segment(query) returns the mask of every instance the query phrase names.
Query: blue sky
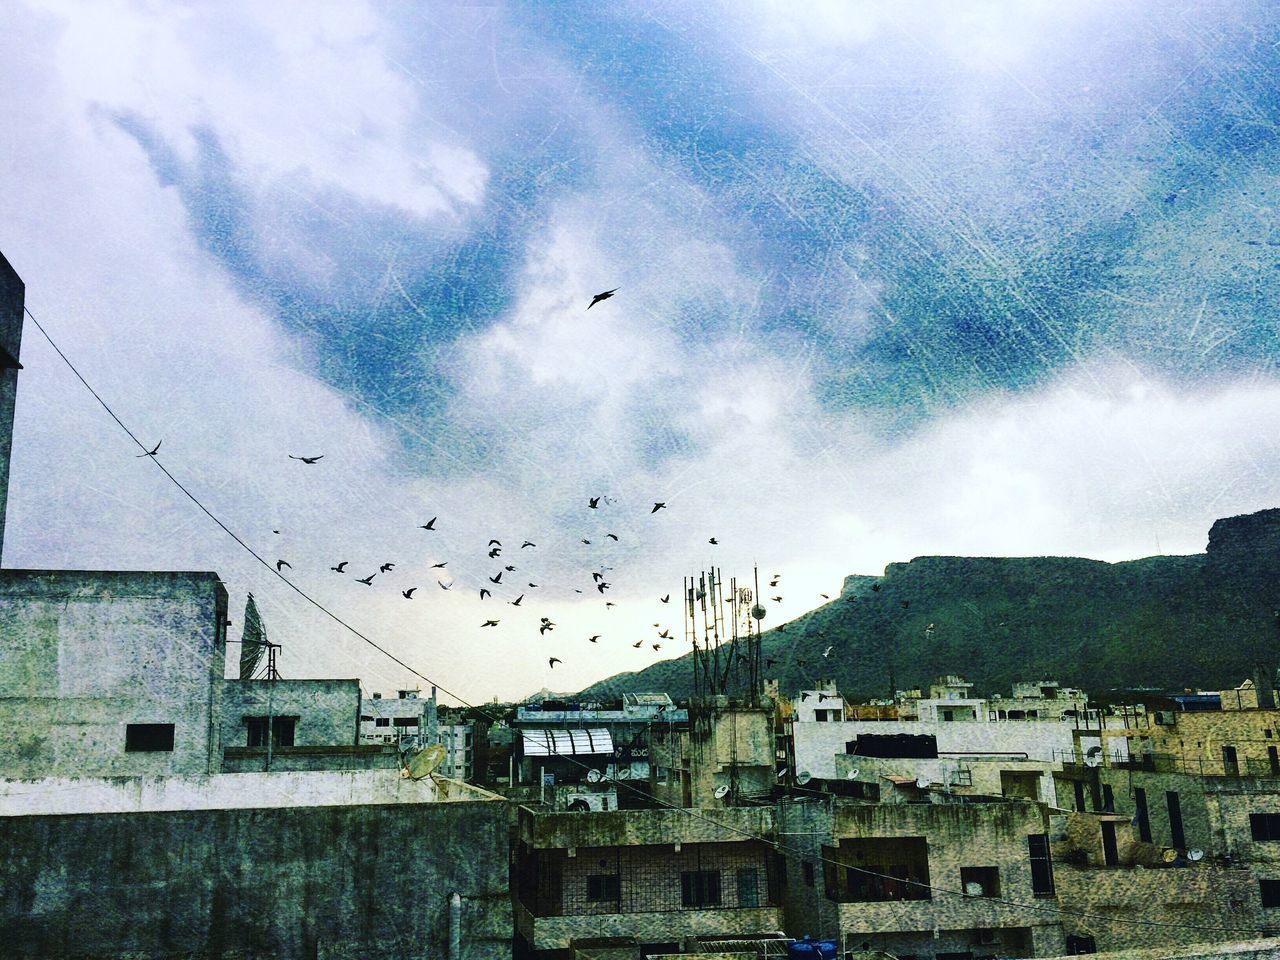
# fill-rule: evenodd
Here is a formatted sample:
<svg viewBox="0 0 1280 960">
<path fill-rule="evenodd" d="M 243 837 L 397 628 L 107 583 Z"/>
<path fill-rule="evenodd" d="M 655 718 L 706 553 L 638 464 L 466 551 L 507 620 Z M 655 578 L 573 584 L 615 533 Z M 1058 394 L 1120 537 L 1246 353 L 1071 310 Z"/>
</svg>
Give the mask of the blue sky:
<svg viewBox="0 0 1280 960">
<path fill-rule="evenodd" d="M 656 598 L 711 561 L 745 576 L 753 562 L 785 572 L 777 620 L 810 609 L 845 576 L 922 554 L 1074 554 L 1111 559 L 1200 550 L 1213 518 L 1275 505 L 1280 416 L 1275 289 L 1280 273 L 1280 183 L 1276 183 L 1280 14 L 1268 3 L 845 3 L 402 5 L 50 3 L 0 6 L 5 151 L 0 154 L 0 246 L 27 282 L 29 304 L 141 434 L 165 438 L 166 462 L 257 546 L 292 562 L 299 583 L 469 698 L 576 686 L 680 650 L 652 651 Z M 268 581 L 137 461 L 28 329 L 5 564 L 219 569 L 236 598 L 252 589 L 293 653 L 295 674 L 355 675 L 388 689 L 404 679 Z M 507 595 L 482 600 L 489 537 L 539 542 L 513 563 L 531 598 L 496 630 L 475 631 Z M 374 591 L 340 579 L 327 568 L 346 557 L 356 566 L 396 561 Z M 590 593 L 590 571 L 611 567 L 613 610 Z M 428 563 L 447 559 L 454 589 L 436 588 Z M 541 610 L 563 625 L 549 638 L 535 632 Z M 427 543 L 416 525 L 436 514 L 442 534 Z M 305 469 L 285 455 L 320 452 L 326 460 Z M 616 287 L 617 297 L 586 312 L 591 294 Z"/>
</svg>

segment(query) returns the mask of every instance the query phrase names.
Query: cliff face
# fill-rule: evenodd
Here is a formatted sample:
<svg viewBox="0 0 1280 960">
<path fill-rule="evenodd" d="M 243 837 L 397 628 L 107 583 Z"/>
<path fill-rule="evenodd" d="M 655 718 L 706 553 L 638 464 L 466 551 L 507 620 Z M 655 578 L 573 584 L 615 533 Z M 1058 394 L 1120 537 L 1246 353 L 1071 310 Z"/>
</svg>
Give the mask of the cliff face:
<svg viewBox="0 0 1280 960">
<path fill-rule="evenodd" d="M 843 692 L 856 697 L 887 696 L 891 678 L 899 688 L 923 685 L 940 673 L 964 673 L 982 694 L 1004 691 L 1017 679 L 1048 677 L 1092 691 L 1136 686 L 1225 688 L 1247 678 L 1274 674 L 1280 637 L 1275 612 L 1280 609 L 1280 509 L 1214 522 L 1207 553 L 1190 556 L 1163 556 L 1113 564 L 1079 558 L 922 557 L 888 566 L 882 577 L 847 576 L 839 598 L 764 634 L 765 677 L 778 677 L 786 690 L 809 684 L 818 677 L 835 677 Z M 596 683 L 584 694 L 663 689 L 686 696 L 691 686 L 690 660 L 686 657 Z"/>
</svg>

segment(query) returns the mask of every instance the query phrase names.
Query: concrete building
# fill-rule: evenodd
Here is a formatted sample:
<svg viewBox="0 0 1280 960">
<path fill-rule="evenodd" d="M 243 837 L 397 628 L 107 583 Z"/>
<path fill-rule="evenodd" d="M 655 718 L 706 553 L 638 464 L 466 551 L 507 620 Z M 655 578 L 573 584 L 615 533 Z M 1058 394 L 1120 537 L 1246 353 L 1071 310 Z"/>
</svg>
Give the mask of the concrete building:
<svg viewBox="0 0 1280 960">
<path fill-rule="evenodd" d="M 831 722 L 842 721 L 845 717 L 845 702 L 838 692 L 835 682 L 831 680 L 818 680 L 813 689 L 800 690 L 797 697 L 793 698 L 791 715 L 796 723 L 823 722 Z"/>
<path fill-rule="evenodd" d="M 1007 698 L 997 695 L 990 698 L 988 707 L 989 719 L 998 721 L 1028 719 L 1033 720 L 1060 721 L 1065 717 L 1071 720 L 1079 719 L 1083 722 L 1094 721 L 1100 716 L 1096 710 L 1090 711 L 1087 705 L 1088 699 L 1085 692 L 1076 688 L 1064 687 L 1056 680 L 1042 680 L 1031 682 L 1020 682 L 1013 684 L 1011 697 Z"/>
<path fill-rule="evenodd" d="M 1032 760 L 1006 756 L 987 757 L 980 754 L 961 756 L 936 756 L 932 758 L 847 755 L 835 756 L 836 779 L 844 783 L 864 784 L 862 795 L 869 799 L 905 799 L 905 791 L 885 789 L 885 781 L 895 786 L 922 782 L 925 789 L 939 789 L 958 796 L 1018 798 L 1042 802 L 1051 805 L 1056 802 L 1056 788 L 1053 772 L 1062 768 L 1061 761 Z"/>
<path fill-rule="evenodd" d="M 870 804 L 832 798 L 825 802 L 780 803 L 777 815 L 779 835 L 787 838 L 785 900 L 788 927 L 839 940 L 843 950 L 874 949 L 900 957 L 978 956 L 1025 957 L 1058 955 L 1066 951 L 1063 932 L 1056 908 L 1053 868 L 1049 855 L 1047 811 L 1038 804 L 1021 801 L 929 802 L 906 805 Z"/>
<path fill-rule="evenodd" d="M 713 817 L 691 818 L 684 810 L 635 810 L 554 814 L 524 806 L 519 811 L 518 842 L 515 857 L 515 896 L 516 958 L 570 956 L 565 952 L 606 937 L 616 946 L 618 959 L 640 960 L 650 954 L 679 952 L 686 940 L 697 937 L 778 936 L 782 926 L 773 812 L 770 808 L 716 810 Z"/>
<path fill-rule="evenodd" d="M 399 690 L 395 698 L 384 697 L 377 692 L 359 702 L 359 740 L 361 744 L 399 747 L 403 745 L 418 747 L 434 743 L 441 743 L 446 749 L 445 759 L 437 770 L 437 775 L 462 780 L 471 780 L 475 773 L 474 723 L 440 723 L 436 690 L 433 686 L 430 698 L 421 698 L 419 690 Z"/>
<path fill-rule="evenodd" d="M 720 696 L 714 703 L 691 706 L 689 730 L 683 731 L 672 729 L 654 737 L 649 791 L 659 803 L 680 807 L 722 806 L 722 802 L 733 804 L 742 798 L 768 796 L 778 782 L 778 772 L 773 704 L 757 707 L 734 704 Z M 825 727 L 831 724 L 807 724 L 802 726 Z"/>
<path fill-rule="evenodd" d="M 9 733 L 0 740 L 0 777 L 30 779 L 61 776 L 146 776 L 205 775 L 221 769 L 222 669 L 226 639 L 227 593 L 215 573 L 105 572 L 4 570 L 0 572 L 0 722 Z"/>
</svg>

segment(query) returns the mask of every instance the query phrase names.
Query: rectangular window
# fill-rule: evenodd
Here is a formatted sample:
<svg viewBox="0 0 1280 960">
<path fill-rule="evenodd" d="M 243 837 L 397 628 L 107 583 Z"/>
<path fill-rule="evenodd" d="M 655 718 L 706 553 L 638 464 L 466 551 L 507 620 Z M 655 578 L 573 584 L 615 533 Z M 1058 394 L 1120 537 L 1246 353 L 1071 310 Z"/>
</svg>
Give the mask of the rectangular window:
<svg viewBox="0 0 1280 960">
<path fill-rule="evenodd" d="M 690 871 L 681 873 L 682 903 L 684 907 L 698 908 L 712 906 L 718 906 L 721 902 L 721 877 L 719 871 Z"/>
<path fill-rule="evenodd" d="M 1085 802 L 1084 783 L 1078 780 L 1073 783 L 1076 809 L 1079 812 L 1085 812 Z"/>
<path fill-rule="evenodd" d="M 1254 813 L 1249 816 L 1252 839 L 1256 841 L 1275 841 L 1280 840 L 1280 814 Z"/>
<path fill-rule="evenodd" d="M 295 745 L 295 738 L 296 718 L 277 717 L 273 719 L 273 738 L 275 746 L 290 747 Z"/>
<path fill-rule="evenodd" d="M 173 752 L 175 724 L 152 724 L 128 724 L 126 728 L 126 752 Z"/>
<path fill-rule="evenodd" d="M 758 870 L 754 868 L 740 868 L 736 873 L 738 902 L 738 907 L 759 907 L 759 887 Z"/>
<path fill-rule="evenodd" d="M 266 745 L 268 727 L 266 718 L 244 718 L 247 730 L 247 746 L 252 747 L 261 747 Z"/>
<path fill-rule="evenodd" d="M 1103 792 L 1103 812 L 1110 813 L 1115 813 L 1113 787 L 1109 784 L 1104 784 L 1102 788 Z"/>
<path fill-rule="evenodd" d="M 372 716 L 360 715 L 360 722 L 373 722 L 375 718 Z"/>
<path fill-rule="evenodd" d="M 418 719 L 414 717 L 398 717 L 393 720 L 393 726 L 403 728 L 412 727 L 416 728 L 418 725 Z"/>
<path fill-rule="evenodd" d="M 804 882 L 809 886 L 814 886 L 815 880 L 815 872 L 813 863 L 805 860 L 802 865 Z"/>
<path fill-rule="evenodd" d="M 1151 843 L 1151 835 L 1147 804 L 1146 791 L 1142 788 L 1135 788 L 1134 793 L 1136 812 L 1136 817 L 1140 841 Z"/>
<path fill-rule="evenodd" d="M 997 867 L 993 866 L 983 867 L 960 867 L 960 881 L 961 887 L 966 896 L 994 898 L 999 896 L 999 872 Z"/>
<path fill-rule="evenodd" d="M 610 902 L 617 903 L 620 899 L 620 879 L 618 874 L 609 874 L 605 875 L 590 875 L 587 879 L 587 902 Z"/>
<path fill-rule="evenodd" d="M 278 746 L 293 746 L 295 742 L 295 729 L 297 718 L 289 717 L 272 717 L 271 728 L 274 732 L 273 745 Z M 244 721 L 247 729 L 247 746 L 252 747 L 265 747 L 267 743 L 268 717 L 245 717 Z"/>
<path fill-rule="evenodd" d="M 1032 878 L 1032 891 L 1036 897 L 1050 897 L 1054 895 L 1053 873 L 1047 834 L 1032 834 L 1027 837 Z"/>
<path fill-rule="evenodd" d="M 1259 880 L 1261 903 L 1262 907 L 1267 908 L 1271 908 L 1280 907 L 1280 880 L 1270 879 Z"/>
<path fill-rule="evenodd" d="M 390 726 L 390 718 L 382 717 L 378 717 L 375 722 L 375 726 L 379 727 L 383 727 Z"/>
<path fill-rule="evenodd" d="M 1117 866 L 1119 863 L 1116 833 L 1116 824 L 1112 821 L 1102 821 L 1101 826 L 1105 866 Z"/>
<path fill-rule="evenodd" d="M 1184 849 L 1186 845 L 1180 809 L 1179 796 L 1177 792 L 1169 791 L 1166 796 L 1170 825 L 1172 846 Z"/>
</svg>

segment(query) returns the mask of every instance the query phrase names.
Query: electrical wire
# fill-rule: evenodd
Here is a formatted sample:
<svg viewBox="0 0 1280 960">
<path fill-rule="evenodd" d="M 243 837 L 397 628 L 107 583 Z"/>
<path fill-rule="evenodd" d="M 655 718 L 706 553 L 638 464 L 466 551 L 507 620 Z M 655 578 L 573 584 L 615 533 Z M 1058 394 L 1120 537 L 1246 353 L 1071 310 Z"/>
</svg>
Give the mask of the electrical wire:
<svg viewBox="0 0 1280 960">
<path fill-rule="evenodd" d="M 974 897 L 964 892 L 919 881 L 908 880 L 810 853 L 703 814 L 696 809 L 664 802 L 626 781 L 606 776 L 603 780 L 660 805 L 744 838 L 760 842 L 803 861 L 814 861 L 853 871 L 866 876 L 893 881 L 947 896 L 975 899 L 1065 917 L 1162 928 L 1190 930 L 1237 935 L 1247 928 L 1160 921 L 1068 910 L 1055 903 L 1030 903 L 1003 897 Z M 488 713 L 419 671 L 335 613 L 286 577 L 207 507 L 155 456 L 148 456 L 169 481 L 220 529 L 256 561 L 307 603 L 396 664 L 418 678 L 492 721 L 502 721 L 500 717 Z M 23 310 L 64 363 L 110 417 L 145 455 L 151 452 L 87 380 L 25 304 Z M 595 769 L 571 756 L 560 753 L 549 743 L 554 755 L 586 770 Z M 1258 927 L 1257 931 L 1265 936 L 1270 928 Z"/>
</svg>

